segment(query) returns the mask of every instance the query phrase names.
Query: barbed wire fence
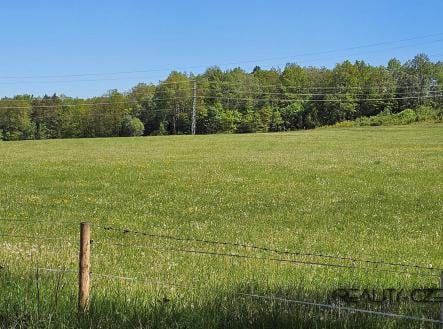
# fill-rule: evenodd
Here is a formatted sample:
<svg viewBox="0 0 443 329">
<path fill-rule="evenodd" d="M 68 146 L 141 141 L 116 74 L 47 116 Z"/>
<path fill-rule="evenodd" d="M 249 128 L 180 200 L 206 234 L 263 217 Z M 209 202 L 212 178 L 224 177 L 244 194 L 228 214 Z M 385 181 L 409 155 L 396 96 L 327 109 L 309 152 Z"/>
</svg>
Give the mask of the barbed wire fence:
<svg viewBox="0 0 443 329">
<path fill-rule="evenodd" d="M 132 282 L 143 285 L 154 285 L 170 287 L 185 287 L 177 283 L 164 282 L 156 279 L 140 277 L 137 273 L 131 276 L 91 271 L 91 245 L 97 245 L 136 249 L 147 249 L 160 252 L 185 253 L 186 254 L 213 257 L 224 257 L 248 260 L 258 260 L 264 262 L 272 262 L 305 266 L 334 268 L 342 270 L 352 270 L 391 273 L 421 277 L 428 277 L 439 278 L 441 298 L 440 315 L 440 320 L 409 315 L 378 311 L 344 306 L 339 304 L 322 303 L 314 301 L 298 300 L 285 297 L 252 293 L 239 292 L 233 293 L 239 297 L 260 300 L 265 300 L 284 303 L 365 314 L 390 318 L 423 322 L 443 325 L 443 268 L 411 263 L 404 263 L 388 261 L 304 251 L 285 250 L 239 242 L 205 239 L 164 234 L 111 226 L 103 226 L 85 222 L 81 222 L 80 227 L 79 269 L 63 267 L 35 267 L 36 271 L 42 271 L 50 273 L 73 274 L 78 273 L 78 309 L 80 313 L 88 313 L 92 278 Z M 158 239 L 192 243 L 197 243 L 203 246 L 227 246 L 257 251 L 280 256 L 266 256 L 241 253 L 213 251 L 201 248 L 164 248 L 146 245 L 118 243 L 92 239 L 91 228 L 108 232 L 114 232 L 118 234 L 140 236 Z M 74 242 L 73 238 L 67 239 L 62 237 L 34 235 L 10 234 L 0 233 L 0 237 L 26 240 Z M 0 220 L 10 222 L 21 222 L 54 223 L 49 221 L 25 219 L 0 218 Z M 282 258 L 281 256 L 300 257 L 311 257 L 318 260 L 292 259 Z M 73 224 L 72 220 L 63 222 Z M 0 271 L 4 268 L 0 264 Z"/>
</svg>

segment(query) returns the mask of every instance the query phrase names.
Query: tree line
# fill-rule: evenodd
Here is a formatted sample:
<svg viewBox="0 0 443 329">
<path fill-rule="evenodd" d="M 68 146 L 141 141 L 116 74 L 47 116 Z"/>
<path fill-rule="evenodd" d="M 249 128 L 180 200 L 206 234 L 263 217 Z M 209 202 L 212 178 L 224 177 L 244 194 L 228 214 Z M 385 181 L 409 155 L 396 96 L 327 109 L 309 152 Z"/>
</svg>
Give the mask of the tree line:
<svg viewBox="0 0 443 329">
<path fill-rule="evenodd" d="M 111 90 L 103 96 L 84 99 L 56 95 L 40 97 L 21 95 L 0 99 L 0 139 L 7 140 L 59 138 L 187 134 L 191 131 L 191 111 L 194 101 L 197 109 L 196 122 L 196 132 L 200 134 L 218 133 L 282 131 L 311 128 L 386 113 L 398 113 L 406 109 L 413 109 L 426 105 L 439 108 L 443 107 L 443 62 L 433 62 L 423 53 L 403 63 L 396 59 L 391 59 L 386 66 L 372 66 L 362 61 L 344 61 L 331 69 L 323 67 L 305 67 L 289 63 L 282 69 L 275 68 L 267 70 L 255 67 L 252 72 L 246 72 L 240 68 L 225 70 L 215 67 L 208 68 L 204 73 L 197 75 L 174 71 L 163 81 L 156 85 L 140 83 L 127 92 Z"/>
</svg>

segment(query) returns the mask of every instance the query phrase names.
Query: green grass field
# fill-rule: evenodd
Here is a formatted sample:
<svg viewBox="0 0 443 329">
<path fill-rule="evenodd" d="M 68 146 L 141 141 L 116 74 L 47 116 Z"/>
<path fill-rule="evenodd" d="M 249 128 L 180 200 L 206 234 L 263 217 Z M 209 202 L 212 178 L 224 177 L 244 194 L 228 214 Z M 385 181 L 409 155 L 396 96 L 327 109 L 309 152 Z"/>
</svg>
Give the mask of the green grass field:
<svg viewBox="0 0 443 329">
<path fill-rule="evenodd" d="M 66 327 L 103 328 L 249 328 L 266 327 L 351 328 L 356 327 L 379 328 L 420 327 L 420 323 L 249 298 L 236 294 L 242 292 L 282 296 L 294 299 L 326 301 L 331 291 L 340 287 L 377 288 L 396 288 L 439 287 L 439 273 L 424 269 L 419 273 L 433 273 L 438 276 L 419 276 L 412 274 L 283 263 L 264 259 L 243 259 L 164 250 L 169 248 L 243 254 L 265 258 L 278 258 L 414 272 L 419 270 L 303 256 L 283 255 L 246 248 L 178 241 L 103 230 L 102 225 L 160 234 L 243 243 L 278 249 L 443 267 L 442 245 L 443 183 L 443 124 L 387 127 L 350 128 L 329 128 L 288 133 L 30 141 L 0 143 L 0 234 L 61 238 L 59 240 L 40 240 L 2 236 L 0 255 L 0 323 L 3 328 L 62 328 Z M 76 311 L 76 272 L 56 273 L 35 269 L 42 267 L 77 269 L 79 221 L 92 222 L 92 273 L 91 310 L 87 316 L 78 319 Z M 376 304 L 356 306 L 439 319 L 439 304 L 405 304 L 380 307 Z M 137 281 L 104 277 L 99 274 L 136 277 Z M 12 219 L 28 219 L 32 222 L 16 222 Z M 116 242 L 130 246 L 115 246 Z"/>
</svg>

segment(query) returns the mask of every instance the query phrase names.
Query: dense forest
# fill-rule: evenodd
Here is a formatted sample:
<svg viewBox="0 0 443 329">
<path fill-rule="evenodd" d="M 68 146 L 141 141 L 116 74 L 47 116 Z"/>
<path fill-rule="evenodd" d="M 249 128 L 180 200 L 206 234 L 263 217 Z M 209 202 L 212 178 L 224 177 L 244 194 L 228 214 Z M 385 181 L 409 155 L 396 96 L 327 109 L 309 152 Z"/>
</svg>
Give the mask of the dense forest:
<svg viewBox="0 0 443 329">
<path fill-rule="evenodd" d="M 112 90 L 103 96 L 85 99 L 54 95 L 41 97 L 22 95 L 0 99 L 0 139 L 7 140 L 59 138 L 186 134 L 191 133 L 191 120 L 193 101 L 196 106 L 196 130 L 197 134 L 229 132 L 239 132 L 280 131 L 312 128 L 385 113 L 398 113 L 406 109 L 414 109 L 424 105 L 439 108 L 443 108 L 443 62 L 432 63 L 426 55 L 421 54 L 403 63 L 395 59 L 390 60 L 386 66 L 372 66 L 362 61 L 345 61 L 332 68 L 302 67 L 295 64 L 288 64 L 282 69 L 264 70 L 257 66 L 249 73 L 239 68 L 224 71 L 217 67 L 208 68 L 203 74 L 195 75 L 173 71 L 164 81 L 156 85 L 140 83 L 127 92 Z"/>
</svg>

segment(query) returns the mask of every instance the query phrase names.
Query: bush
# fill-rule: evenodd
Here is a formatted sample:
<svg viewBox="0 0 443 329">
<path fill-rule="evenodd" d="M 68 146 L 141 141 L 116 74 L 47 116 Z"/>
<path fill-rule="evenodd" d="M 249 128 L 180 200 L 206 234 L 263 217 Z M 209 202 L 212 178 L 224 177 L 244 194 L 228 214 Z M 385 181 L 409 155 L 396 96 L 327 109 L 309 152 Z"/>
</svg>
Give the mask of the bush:
<svg viewBox="0 0 443 329">
<path fill-rule="evenodd" d="M 161 136 L 169 134 L 166 128 L 164 120 L 159 123 L 159 128 L 155 130 L 150 133 L 151 136 Z"/>
<path fill-rule="evenodd" d="M 255 132 L 259 129 L 260 125 L 260 118 L 258 114 L 252 111 L 249 111 L 243 115 L 237 127 L 237 132 L 242 133 L 251 133 Z"/>
<path fill-rule="evenodd" d="M 22 139 L 22 132 L 20 131 L 4 131 L 3 136 L 3 140 L 7 141 L 11 141 L 20 140 Z"/>
<path fill-rule="evenodd" d="M 383 119 L 386 119 L 386 117 L 379 117 L 375 116 L 370 119 L 369 125 L 372 126 L 381 126 L 385 124 L 386 124 L 387 121 Z"/>
<path fill-rule="evenodd" d="M 424 121 L 436 123 L 443 121 L 443 109 L 436 109 L 430 106 L 421 106 L 414 110 L 412 109 L 406 109 L 396 114 L 392 114 L 388 112 L 383 112 L 375 116 L 367 117 L 362 117 L 358 118 L 354 121 L 345 121 L 335 124 L 336 127 L 368 126 L 395 125 L 403 125 L 410 124 L 416 122 L 420 122 Z"/>
<path fill-rule="evenodd" d="M 418 108 L 415 110 L 417 117 L 417 121 L 424 121 L 428 119 L 433 117 L 435 111 L 429 106 L 422 106 Z"/>
<path fill-rule="evenodd" d="M 359 118 L 357 122 L 359 126 L 370 126 L 371 124 L 371 118 L 369 117 L 363 117 Z"/>
<path fill-rule="evenodd" d="M 413 122 L 417 121 L 417 115 L 414 110 L 410 109 L 406 109 L 396 115 L 399 118 L 400 124 L 409 124 Z"/>
<path fill-rule="evenodd" d="M 236 131 L 237 127 L 241 121 L 241 114 L 237 111 L 232 111 L 228 110 L 223 113 L 220 114 L 220 122 L 219 127 L 220 125 L 221 132 L 227 132 L 231 133 L 235 131 Z"/>
<path fill-rule="evenodd" d="M 348 120 L 340 122 L 335 125 L 337 127 L 347 128 L 348 127 L 354 127 L 358 125 L 358 121 L 356 121 Z"/>
<path fill-rule="evenodd" d="M 39 140 L 43 139 L 47 139 L 49 137 L 49 133 L 47 128 L 45 124 L 38 124 L 36 127 L 36 129 L 35 138 Z"/>
<path fill-rule="evenodd" d="M 285 130 L 284 123 L 283 118 L 282 120 L 281 114 L 279 110 L 274 110 L 272 113 L 271 120 L 270 118 L 269 130 L 272 131 L 276 132 L 277 131 L 283 131 Z"/>
<path fill-rule="evenodd" d="M 433 117 L 435 122 L 443 122 L 443 108 L 439 109 L 438 109 Z"/>
<path fill-rule="evenodd" d="M 123 120 L 121 134 L 123 136 L 139 136 L 143 135 L 144 130 L 144 126 L 142 122 L 138 118 L 127 115 Z"/>
</svg>

